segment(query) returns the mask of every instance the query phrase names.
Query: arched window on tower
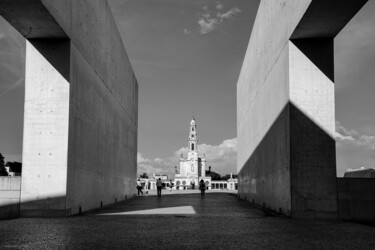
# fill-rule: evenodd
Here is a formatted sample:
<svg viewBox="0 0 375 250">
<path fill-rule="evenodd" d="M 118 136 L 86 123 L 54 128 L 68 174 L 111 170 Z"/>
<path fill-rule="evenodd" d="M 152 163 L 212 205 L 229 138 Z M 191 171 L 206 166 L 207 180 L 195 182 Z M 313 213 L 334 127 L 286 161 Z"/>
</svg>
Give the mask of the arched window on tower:
<svg viewBox="0 0 375 250">
<path fill-rule="evenodd" d="M 192 127 L 192 131 L 194 131 L 194 127 Z"/>
<path fill-rule="evenodd" d="M 192 163 L 191 168 L 191 172 L 194 172 L 194 165 Z"/>
<path fill-rule="evenodd" d="M 191 148 L 191 150 L 194 150 L 194 143 L 192 143 Z"/>
</svg>

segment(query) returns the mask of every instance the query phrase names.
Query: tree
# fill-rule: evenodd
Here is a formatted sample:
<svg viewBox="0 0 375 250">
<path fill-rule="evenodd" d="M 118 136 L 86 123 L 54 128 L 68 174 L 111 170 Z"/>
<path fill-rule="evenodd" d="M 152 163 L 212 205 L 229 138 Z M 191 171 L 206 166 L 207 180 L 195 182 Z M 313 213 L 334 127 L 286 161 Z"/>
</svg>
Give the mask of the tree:
<svg viewBox="0 0 375 250">
<path fill-rule="evenodd" d="M 226 180 L 230 179 L 230 175 L 228 174 L 226 175 L 221 177 L 222 180 Z"/>
<path fill-rule="evenodd" d="M 8 173 L 5 168 L 5 163 L 3 155 L 0 153 L 0 176 L 8 176 Z"/>
<path fill-rule="evenodd" d="M 226 174 L 228 175 L 222 176 L 222 180 L 229 180 L 231 175 L 230 174 Z M 235 179 L 239 177 L 237 175 L 233 175 L 232 173 L 232 178 Z"/>
<path fill-rule="evenodd" d="M 207 174 L 210 175 L 212 180 L 221 180 L 221 175 L 213 171 L 209 171 L 211 172 Z"/>
<path fill-rule="evenodd" d="M 146 173 L 144 173 L 140 175 L 140 178 L 143 178 L 148 179 L 148 177 Z"/>
</svg>

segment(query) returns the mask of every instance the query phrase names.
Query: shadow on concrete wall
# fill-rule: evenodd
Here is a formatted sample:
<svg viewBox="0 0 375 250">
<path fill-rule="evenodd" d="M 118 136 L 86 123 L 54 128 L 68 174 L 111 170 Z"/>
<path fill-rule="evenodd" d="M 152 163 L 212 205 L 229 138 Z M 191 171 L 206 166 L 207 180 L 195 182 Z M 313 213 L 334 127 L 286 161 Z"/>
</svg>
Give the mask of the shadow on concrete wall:
<svg viewBox="0 0 375 250">
<path fill-rule="evenodd" d="M 288 103 L 279 115 L 247 161 L 239 172 L 239 180 L 240 186 L 239 193 L 240 197 L 253 203 L 258 207 L 268 209 L 295 218 L 322 218 L 333 218 L 370 223 L 375 221 L 375 179 L 355 178 L 336 178 L 335 145 L 335 140 L 292 103 Z"/>
<path fill-rule="evenodd" d="M 66 81 L 70 83 L 70 38 L 63 38 L 59 39 L 53 38 L 47 39 L 49 38 L 43 38 L 41 39 L 27 39 L 43 56 L 60 74 L 64 77 Z"/>
<path fill-rule="evenodd" d="M 21 181 L 21 177 L 0 177 L 0 219 L 5 219 L 18 218 L 20 215 L 20 199 Z"/>
<path fill-rule="evenodd" d="M 65 200 L 65 197 L 61 197 L 42 199 L 35 201 L 25 202 L 21 204 L 20 201 L 20 191 L 18 195 L 18 199 L 15 199 L 14 196 L 10 198 L 5 198 L 4 190 L 0 190 L 0 206 L 0 219 L 13 219 L 21 217 L 65 217 L 71 215 L 69 210 L 59 209 L 37 209 L 36 205 L 60 203 L 63 200 Z M 23 205 L 29 208 L 29 209 L 22 210 Z M 30 209 L 30 208 L 34 207 L 34 209 Z"/>
<path fill-rule="evenodd" d="M 335 140 L 325 131 L 293 104 L 289 102 L 283 109 L 272 125 L 239 172 L 239 195 L 260 206 L 291 217 L 300 218 L 337 218 L 337 196 L 335 150 Z"/>
<path fill-rule="evenodd" d="M 66 197 L 64 196 L 42 199 L 26 202 L 21 203 L 19 198 L 11 201 L 3 199 L 1 198 L 5 196 L 3 190 L 0 190 L 0 220 L 3 219 L 29 218 L 47 218 L 66 217 L 74 215 L 79 215 L 85 213 L 89 213 L 95 211 L 104 207 L 109 207 L 125 201 L 131 198 L 126 196 L 124 200 L 116 200 L 112 203 L 106 203 L 100 202 L 97 208 L 93 209 L 86 209 L 82 206 L 79 207 L 80 211 L 78 214 L 72 214 L 70 207 L 66 209 L 53 208 L 53 204 L 58 205 L 66 202 Z"/>
<path fill-rule="evenodd" d="M 66 201 L 66 196 L 58 196 L 33 200 L 21 203 L 21 177 L 0 177 L 0 219 L 12 219 L 22 217 L 64 217 L 73 215 L 71 208 L 67 208 Z M 101 208 L 101 207 L 115 204 L 121 200 L 114 199 L 112 203 L 108 202 L 98 201 L 97 208 Z M 79 205 L 79 214 L 85 211 L 91 211 L 86 207 Z M 124 196 L 125 200 L 131 197 Z"/>
<path fill-rule="evenodd" d="M 262 207 L 277 211 L 281 210 L 287 215 L 291 215 L 290 187 L 289 158 L 288 154 L 289 148 L 288 130 L 289 122 L 289 106 L 287 103 L 282 110 L 260 142 L 256 147 L 238 173 L 239 181 L 239 185 L 238 194 L 243 198 Z M 243 150 L 250 150 L 248 149 L 240 149 Z"/>
</svg>

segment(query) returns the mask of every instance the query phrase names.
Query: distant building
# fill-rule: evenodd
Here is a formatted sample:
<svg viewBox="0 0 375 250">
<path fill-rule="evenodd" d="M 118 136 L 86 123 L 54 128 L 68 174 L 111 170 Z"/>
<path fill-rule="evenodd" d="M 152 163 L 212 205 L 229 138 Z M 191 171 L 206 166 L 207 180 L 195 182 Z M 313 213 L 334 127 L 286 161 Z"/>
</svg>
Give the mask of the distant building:
<svg viewBox="0 0 375 250">
<path fill-rule="evenodd" d="M 375 169 L 369 168 L 360 167 L 362 168 L 358 169 L 349 170 L 344 174 L 344 178 L 375 178 Z"/>
<path fill-rule="evenodd" d="M 154 179 L 159 179 L 159 178 L 163 181 L 167 181 L 168 180 L 168 176 L 167 175 L 159 174 L 155 174 L 153 175 Z"/>
<path fill-rule="evenodd" d="M 156 181 L 160 178 L 162 180 L 164 188 L 165 187 L 170 187 L 171 179 L 170 181 L 167 175 L 159 174 L 154 174 L 152 179 L 141 179 L 141 183 L 146 183 L 144 184 L 146 191 L 147 189 L 151 190 L 155 190 L 157 189 L 156 185 Z"/>
<path fill-rule="evenodd" d="M 195 119 L 193 118 L 190 123 L 188 146 L 189 150 L 186 159 L 182 154 L 180 158 L 180 166 L 178 172 L 176 166 L 176 172 L 173 179 L 169 179 L 167 175 L 158 175 L 154 174 L 152 179 L 140 178 L 142 184 L 146 190 L 156 190 L 156 180 L 160 178 L 163 182 L 164 188 L 171 188 L 174 190 L 199 189 L 199 183 L 203 178 L 207 189 L 226 190 L 238 190 L 238 179 L 233 177 L 231 173 L 228 180 L 212 180 L 211 174 L 211 166 L 207 172 L 206 169 L 206 160 L 205 155 L 198 155 L 198 139 Z"/>
<path fill-rule="evenodd" d="M 8 173 L 9 176 L 21 176 L 22 170 L 22 163 L 18 162 L 8 162 L 5 164 L 5 168 Z"/>
<path fill-rule="evenodd" d="M 212 180 L 211 183 L 211 189 L 214 190 L 237 190 L 238 188 L 238 180 L 237 178 L 233 178 L 233 176 L 234 175 L 230 174 L 230 178 L 227 180 Z"/>
<path fill-rule="evenodd" d="M 174 177 L 173 183 L 176 189 L 184 189 L 191 188 L 193 189 L 198 188 L 199 182 L 203 179 L 207 187 L 211 187 L 211 176 L 206 176 L 206 170 L 205 168 L 206 164 L 206 160 L 204 155 L 198 155 L 198 145 L 197 126 L 194 116 L 190 123 L 189 135 L 188 146 L 189 150 L 186 159 L 181 153 L 180 162 L 180 169 L 179 173 L 176 173 Z"/>
</svg>

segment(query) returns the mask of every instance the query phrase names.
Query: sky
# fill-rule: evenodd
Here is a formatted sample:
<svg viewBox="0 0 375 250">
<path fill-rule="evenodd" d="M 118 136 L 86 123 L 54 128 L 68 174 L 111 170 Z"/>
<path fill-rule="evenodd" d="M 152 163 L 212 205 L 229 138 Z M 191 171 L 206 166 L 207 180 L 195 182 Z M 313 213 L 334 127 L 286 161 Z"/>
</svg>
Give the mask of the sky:
<svg viewBox="0 0 375 250">
<path fill-rule="evenodd" d="M 213 170 L 222 174 L 236 173 L 236 155 L 237 149 L 236 130 L 236 85 L 258 6 L 258 0 L 109 0 L 110 5 L 139 84 L 138 172 L 142 173 L 163 173 L 172 174 L 175 166 L 179 166 L 179 154 L 186 153 L 190 119 L 193 114 L 196 119 L 199 140 L 198 151 L 206 155 L 207 163 Z M 375 164 L 375 110 L 374 86 L 375 72 L 372 68 L 375 63 L 375 47 L 373 43 L 375 36 L 375 0 L 370 0 L 368 4 L 361 10 L 335 39 L 336 109 L 337 172 L 340 177 L 348 168 L 370 167 Z M 24 96 L 24 66 L 25 40 L 4 21 L 0 19 L 0 152 L 4 154 L 6 161 L 21 160 L 22 150 L 23 102 Z"/>
</svg>

